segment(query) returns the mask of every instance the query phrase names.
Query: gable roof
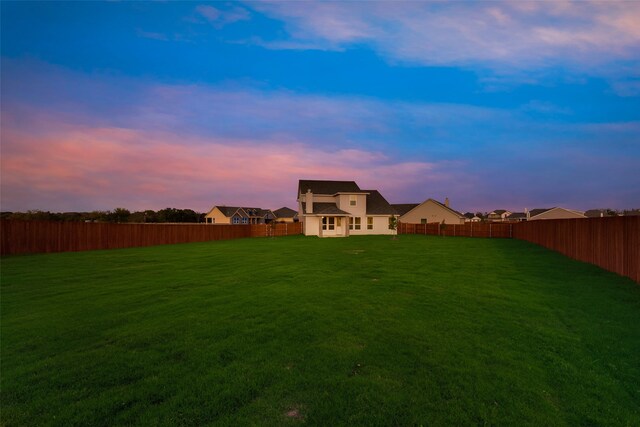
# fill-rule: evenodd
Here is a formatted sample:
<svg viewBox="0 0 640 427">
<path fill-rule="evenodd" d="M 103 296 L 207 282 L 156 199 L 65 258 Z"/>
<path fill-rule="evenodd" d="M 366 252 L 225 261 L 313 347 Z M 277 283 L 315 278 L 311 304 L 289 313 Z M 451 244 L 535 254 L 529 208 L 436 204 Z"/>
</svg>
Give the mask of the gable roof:
<svg viewBox="0 0 640 427">
<path fill-rule="evenodd" d="M 508 211 L 506 210 L 502 209 L 498 209 L 493 211 L 489 214 L 494 214 L 501 215 Z"/>
<path fill-rule="evenodd" d="M 526 213 L 522 212 L 514 212 L 507 216 L 507 219 L 523 219 L 527 218 L 527 217 Z"/>
<path fill-rule="evenodd" d="M 461 213 L 441 203 L 434 199 L 429 199 L 426 201 L 422 203 L 425 203 L 430 200 L 432 201 L 441 207 L 455 214 L 461 218 L 464 218 L 464 215 Z"/>
<path fill-rule="evenodd" d="M 211 210 L 210 212 L 217 208 L 224 216 L 228 217 L 232 217 L 238 210 L 243 209 L 239 207 L 225 206 L 214 206 Z M 242 217 L 243 212 L 240 214 Z"/>
<path fill-rule="evenodd" d="M 252 207 L 246 207 L 224 206 L 215 206 L 208 212 L 210 213 L 217 208 L 224 216 L 229 217 L 236 215 L 243 217 L 264 217 L 268 215 L 271 211 L 267 209 L 258 208 Z"/>
<path fill-rule="evenodd" d="M 278 218 L 293 218 L 297 216 L 298 212 L 294 210 L 287 207 L 283 207 L 273 211 L 273 214 Z"/>
<path fill-rule="evenodd" d="M 397 205 L 393 205 L 396 210 L 401 217 L 421 205 L 425 204 L 430 201 L 442 208 L 452 213 L 462 219 L 466 218 L 463 214 L 441 203 L 434 199 L 430 198 L 419 204 L 411 204 Z M 399 207 L 406 208 L 412 207 L 402 213 L 399 211 Z"/>
<path fill-rule="evenodd" d="M 362 190 L 368 194 L 366 200 L 366 213 L 373 215 L 392 215 L 397 214 L 395 210 L 381 194 L 376 190 Z"/>
<path fill-rule="evenodd" d="M 583 212 L 570 209 L 561 207 L 552 207 L 554 208 L 542 209 L 532 209 L 530 212 L 530 218 L 528 219 L 533 219 L 534 217 L 553 210 L 561 210 L 563 211 L 572 213 L 582 217 L 586 217 Z"/>
<path fill-rule="evenodd" d="M 529 211 L 530 217 L 533 217 L 539 215 L 552 209 L 554 208 L 537 208 Z"/>
<path fill-rule="evenodd" d="M 419 205 L 420 204 L 392 204 L 391 206 L 393 207 L 397 214 L 401 216 L 405 214 Z"/>
<path fill-rule="evenodd" d="M 338 181 L 316 180 L 299 180 L 298 195 L 306 193 L 309 189 L 313 194 L 321 194 L 332 195 L 341 192 L 363 193 L 363 192 L 354 181 Z"/>
</svg>

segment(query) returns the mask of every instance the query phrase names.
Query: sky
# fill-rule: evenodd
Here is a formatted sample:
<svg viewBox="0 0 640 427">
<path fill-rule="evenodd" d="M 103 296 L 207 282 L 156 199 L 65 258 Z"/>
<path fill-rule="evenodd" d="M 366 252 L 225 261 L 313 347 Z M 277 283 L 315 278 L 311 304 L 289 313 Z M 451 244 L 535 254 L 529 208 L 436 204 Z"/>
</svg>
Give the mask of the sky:
<svg viewBox="0 0 640 427">
<path fill-rule="evenodd" d="M 581 210 L 595 208 L 640 209 L 640 2 L 499 2 L 75 2 L 2 2 L 1 7 L 1 194 L 1 211 L 92 211 L 122 207 L 133 210 L 173 207 L 206 212 L 215 205 L 297 208 L 296 193 L 299 179 L 355 180 L 364 189 L 378 189 L 390 203 L 418 203 L 429 198 L 451 200 L 451 207 L 460 211 L 522 210 L 558 206 Z"/>
</svg>

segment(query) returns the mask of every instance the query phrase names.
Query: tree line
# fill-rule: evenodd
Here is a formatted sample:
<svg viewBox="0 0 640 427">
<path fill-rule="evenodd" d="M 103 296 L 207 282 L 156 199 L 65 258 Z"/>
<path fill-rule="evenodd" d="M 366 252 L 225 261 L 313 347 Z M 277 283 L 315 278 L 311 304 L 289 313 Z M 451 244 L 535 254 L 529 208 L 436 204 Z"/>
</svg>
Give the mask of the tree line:
<svg viewBox="0 0 640 427">
<path fill-rule="evenodd" d="M 190 209 L 185 209 L 167 208 L 156 211 L 152 210 L 136 211 L 132 212 L 124 208 L 117 208 L 107 211 L 75 212 L 54 212 L 38 210 L 31 210 L 24 212 L 0 212 L 0 219 L 20 220 L 59 221 L 98 222 L 121 223 L 197 223 L 204 222 L 205 214 L 196 212 Z"/>
</svg>

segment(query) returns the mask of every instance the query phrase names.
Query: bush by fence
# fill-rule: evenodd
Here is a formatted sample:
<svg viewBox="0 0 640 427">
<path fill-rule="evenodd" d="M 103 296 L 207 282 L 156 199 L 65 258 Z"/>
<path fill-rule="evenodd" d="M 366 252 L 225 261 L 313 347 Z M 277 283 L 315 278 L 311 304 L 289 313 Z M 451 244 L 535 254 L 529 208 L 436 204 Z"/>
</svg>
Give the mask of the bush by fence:
<svg viewBox="0 0 640 427">
<path fill-rule="evenodd" d="M 0 255 L 31 253 L 43 253 L 123 248 L 232 239 L 251 237 L 262 237 L 301 234 L 301 223 L 266 225 L 222 225 L 200 224 L 121 224 L 99 223 L 27 221 L 1 220 L 0 225 Z"/>
<path fill-rule="evenodd" d="M 640 216 L 626 216 L 622 217 L 547 220 L 533 221 L 514 224 L 513 237 L 529 241 L 559 252 L 574 259 L 594 264 L 602 268 L 630 278 L 640 284 Z"/>
</svg>

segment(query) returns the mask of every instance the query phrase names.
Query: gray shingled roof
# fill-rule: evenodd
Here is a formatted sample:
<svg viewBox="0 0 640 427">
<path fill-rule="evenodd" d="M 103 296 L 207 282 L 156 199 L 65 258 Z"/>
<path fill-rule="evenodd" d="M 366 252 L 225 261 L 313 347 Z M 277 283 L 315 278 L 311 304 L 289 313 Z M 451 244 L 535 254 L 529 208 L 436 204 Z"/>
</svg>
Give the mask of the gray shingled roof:
<svg viewBox="0 0 640 427">
<path fill-rule="evenodd" d="M 283 207 L 274 211 L 273 212 L 277 218 L 294 218 L 298 213 L 298 212 L 294 210 L 287 207 Z"/>
<path fill-rule="evenodd" d="M 335 203 L 313 203 L 313 214 L 332 215 L 352 215 L 347 212 L 341 210 L 337 207 Z M 306 203 L 303 203 L 304 213 L 308 213 L 306 210 Z"/>
<path fill-rule="evenodd" d="M 341 192 L 350 192 L 361 193 L 363 192 L 354 181 L 335 181 L 313 180 L 299 180 L 298 194 L 305 194 L 309 188 L 313 194 L 327 194 L 332 195 Z"/>
<path fill-rule="evenodd" d="M 532 209 L 530 212 L 530 217 L 534 217 L 535 216 L 543 213 L 552 209 L 554 208 L 535 208 L 537 209 Z"/>
<path fill-rule="evenodd" d="M 507 219 L 518 219 L 525 218 L 527 217 L 526 213 L 522 212 L 515 212 L 507 216 Z"/>
<path fill-rule="evenodd" d="M 227 217 L 231 217 L 240 209 L 242 209 L 239 214 L 239 215 L 243 217 L 247 215 L 255 217 L 264 217 L 272 212 L 267 209 L 258 208 L 252 207 L 244 207 L 222 206 L 215 206 Z"/>
<path fill-rule="evenodd" d="M 395 210 L 381 194 L 376 190 L 362 190 L 367 193 L 368 193 L 367 198 L 366 213 L 372 215 L 392 215 L 397 214 Z"/>
<path fill-rule="evenodd" d="M 395 210 L 397 214 L 401 216 L 405 214 L 411 210 L 419 205 L 419 204 L 415 203 L 417 204 L 393 204 L 391 205 L 394 210 Z"/>
<path fill-rule="evenodd" d="M 231 217 L 238 209 L 242 209 L 240 207 L 224 206 L 215 206 L 227 217 Z M 243 215 L 245 214 L 240 214 Z"/>
<path fill-rule="evenodd" d="M 508 211 L 502 209 L 498 209 L 493 211 L 492 212 L 496 214 L 501 215 L 506 212 Z"/>
</svg>

